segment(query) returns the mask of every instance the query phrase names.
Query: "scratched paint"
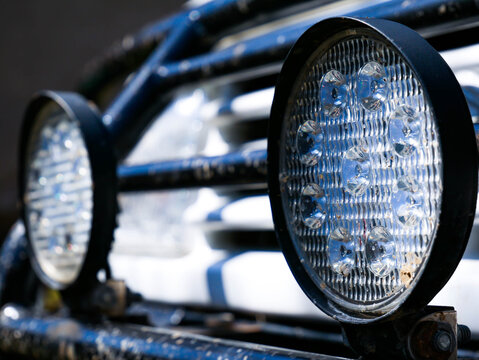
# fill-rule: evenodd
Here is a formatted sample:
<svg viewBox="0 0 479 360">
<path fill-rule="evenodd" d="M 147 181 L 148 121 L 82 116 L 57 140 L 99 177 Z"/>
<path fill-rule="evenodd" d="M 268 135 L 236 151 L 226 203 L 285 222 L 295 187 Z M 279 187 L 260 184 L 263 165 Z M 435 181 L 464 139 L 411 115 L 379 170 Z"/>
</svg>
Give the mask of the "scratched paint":
<svg viewBox="0 0 479 360">
<path fill-rule="evenodd" d="M 13 352 L 39 359 L 49 359 L 53 358 L 66 359 L 162 359 L 174 359 L 185 360 L 193 359 L 216 360 L 290 360 L 294 359 L 327 360 L 341 359 L 341 358 L 296 351 L 242 342 L 219 339 L 160 328 L 155 328 L 143 326 L 117 324 L 106 322 L 99 324 L 89 324 L 66 318 L 40 316 L 35 318 L 29 311 L 13 305 L 7 305 L 0 311 L 0 350 Z"/>
</svg>

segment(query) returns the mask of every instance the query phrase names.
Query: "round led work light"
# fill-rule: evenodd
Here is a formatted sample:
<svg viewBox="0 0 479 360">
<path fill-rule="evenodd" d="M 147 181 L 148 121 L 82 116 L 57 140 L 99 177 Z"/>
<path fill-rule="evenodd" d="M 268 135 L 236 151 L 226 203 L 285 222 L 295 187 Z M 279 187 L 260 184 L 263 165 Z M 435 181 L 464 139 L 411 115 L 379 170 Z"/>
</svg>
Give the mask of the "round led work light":
<svg viewBox="0 0 479 360">
<path fill-rule="evenodd" d="M 474 217 L 477 189 L 477 152 L 471 118 L 462 91 L 453 74 L 437 52 L 415 32 L 399 24 L 383 20 L 364 20 L 348 18 L 332 18 L 316 24 L 301 37 L 291 51 L 284 65 L 277 85 L 271 114 L 268 147 L 269 185 L 275 228 L 287 261 L 302 289 L 319 308 L 340 321 L 352 323 L 368 323 L 396 314 L 414 311 L 425 306 L 449 279 L 463 254 Z"/>
<path fill-rule="evenodd" d="M 33 268 L 42 281 L 47 285 L 56 289 L 65 289 L 75 285 L 86 284 L 96 278 L 96 272 L 106 264 L 106 258 L 113 235 L 116 212 L 116 163 L 108 139 L 106 131 L 99 116 L 80 95 L 69 93 L 59 93 L 47 91 L 40 94 L 33 99 L 28 108 L 24 120 L 20 142 L 19 184 L 23 215 Z"/>
</svg>

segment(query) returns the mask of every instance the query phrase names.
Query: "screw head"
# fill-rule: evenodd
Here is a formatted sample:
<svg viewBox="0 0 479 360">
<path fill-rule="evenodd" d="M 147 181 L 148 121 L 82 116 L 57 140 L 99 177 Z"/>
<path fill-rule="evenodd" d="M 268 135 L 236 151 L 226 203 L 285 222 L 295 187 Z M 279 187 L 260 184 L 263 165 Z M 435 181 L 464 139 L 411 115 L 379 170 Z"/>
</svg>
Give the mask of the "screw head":
<svg viewBox="0 0 479 360">
<path fill-rule="evenodd" d="M 438 330 L 435 335 L 433 339 L 433 343 L 434 347 L 437 351 L 444 352 L 450 352 L 452 351 L 453 343 L 453 336 L 450 332 L 443 330 Z"/>
</svg>

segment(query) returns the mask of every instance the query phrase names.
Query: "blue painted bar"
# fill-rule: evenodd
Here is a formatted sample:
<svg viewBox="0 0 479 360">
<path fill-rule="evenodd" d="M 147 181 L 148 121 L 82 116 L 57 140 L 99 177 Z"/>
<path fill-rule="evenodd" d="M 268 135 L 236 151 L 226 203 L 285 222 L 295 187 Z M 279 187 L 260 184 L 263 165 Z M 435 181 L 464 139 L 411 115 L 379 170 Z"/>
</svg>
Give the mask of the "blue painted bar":
<svg viewBox="0 0 479 360">
<path fill-rule="evenodd" d="M 120 166 L 118 170 L 119 186 L 120 191 L 145 191 L 182 188 L 190 188 L 207 186 L 244 185 L 266 188 L 267 163 L 267 154 L 265 149 L 256 151 L 231 153 L 223 156 L 209 157 L 199 157 L 182 160 L 176 160 L 130 166 Z"/>
<path fill-rule="evenodd" d="M 114 359 L 136 359 L 140 358 L 155 359 L 180 359 L 185 360 L 194 359 L 215 360 L 219 359 L 242 360 L 289 360 L 294 359 L 327 360 L 342 359 L 337 357 L 297 351 L 237 341 L 225 340 L 166 329 L 113 323 L 89 324 L 68 318 L 49 316 L 34 316 L 20 307 L 7 304 L 0 313 L 0 325 L 2 332 L 0 339 L 0 350 L 20 354 L 27 357 L 44 358 L 72 358 L 79 359 L 103 358 Z"/>
<path fill-rule="evenodd" d="M 278 9 L 291 4 L 285 0 L 250 0 L 247 4 L 242 1 L 234 0 L 216 0 L 185 13 L 171 24 L 161 25 L 170 30 L 169 35 L 150 56 L 123 90 L 106 110 L 103 115 L 103 121 L 110 131 L 112 140 L 115 145 L 117 154 L 120 158 L 126 155 L 148 124 L 148 119 L 141 118 L 140 114 L 148 108 L 150 104 L 157 101 L 160 89 L 155 77 L 159 65 L 178 60 L 194 46 L 194 42 L 209 34 L 214 34 L 227 28 L 243 22 L 253 15 Z"/>
<path fill-rule="evenodd" d="M 200 36 L 232 26 L 243 21 L 257 10 L 277 9 L 288 4 L 283 1 L 271 2 L 251 1 L 246 9 L 241 6 L 241 2 L 230 0 L 223 0 L 209 3 L 185 14 L 184 22 L 176 27 L 167 39 L 150 57 L 126 88 L 103 115 L 103 119 L 110 132 L 119 156 L 124 156 L 136 142 L 151 119 L 142 119 L 143 112 L 162 95 L 166 95 L 173 87 L 203 78 L 227 74 L 239 70 L 283 60 L 287 52 L 299 36 L 314 23 L 322 19 L 317 18 L 239 43 L 233 47 L 187 59 L 181 59 L 181 54 Z M 384 18 L 400 22 L 422 32 L 429 37 L 453 31 L 451 24 L 455 24 L 479 17 L 479 4 L 473 0 L 461 0 L 453 3 L 443 0 L 394 0 L 371 6 L 344 15 L 350 16 Z"/>
</svg>

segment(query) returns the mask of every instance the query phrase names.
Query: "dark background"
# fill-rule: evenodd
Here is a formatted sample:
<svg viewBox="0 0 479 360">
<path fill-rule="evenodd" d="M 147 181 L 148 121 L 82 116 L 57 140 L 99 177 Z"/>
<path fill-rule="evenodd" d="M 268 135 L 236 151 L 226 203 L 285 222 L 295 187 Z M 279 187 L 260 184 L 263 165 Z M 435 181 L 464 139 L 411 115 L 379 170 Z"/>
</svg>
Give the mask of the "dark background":
<svg viewBox="0 0 479 360">
<path fill-rule="evenodd" d="M 99 57 L 115 42 L 120 41 L 125 35 L 134 33 L 146 25 L 172 14 L 181 8 L 183 1 L 147 0 L 107 0 L 103 1 L 59 0 L 0 0 L 0 237 L 0 244 L 7 230 L 16 219 L 17 196 L 16 181 L 17 146 L 18 134 L 24 109 L 32 94 L 40 89 L 73 90 L 80 80 L 86 65 L 94 59 Z"/>
</svg>

